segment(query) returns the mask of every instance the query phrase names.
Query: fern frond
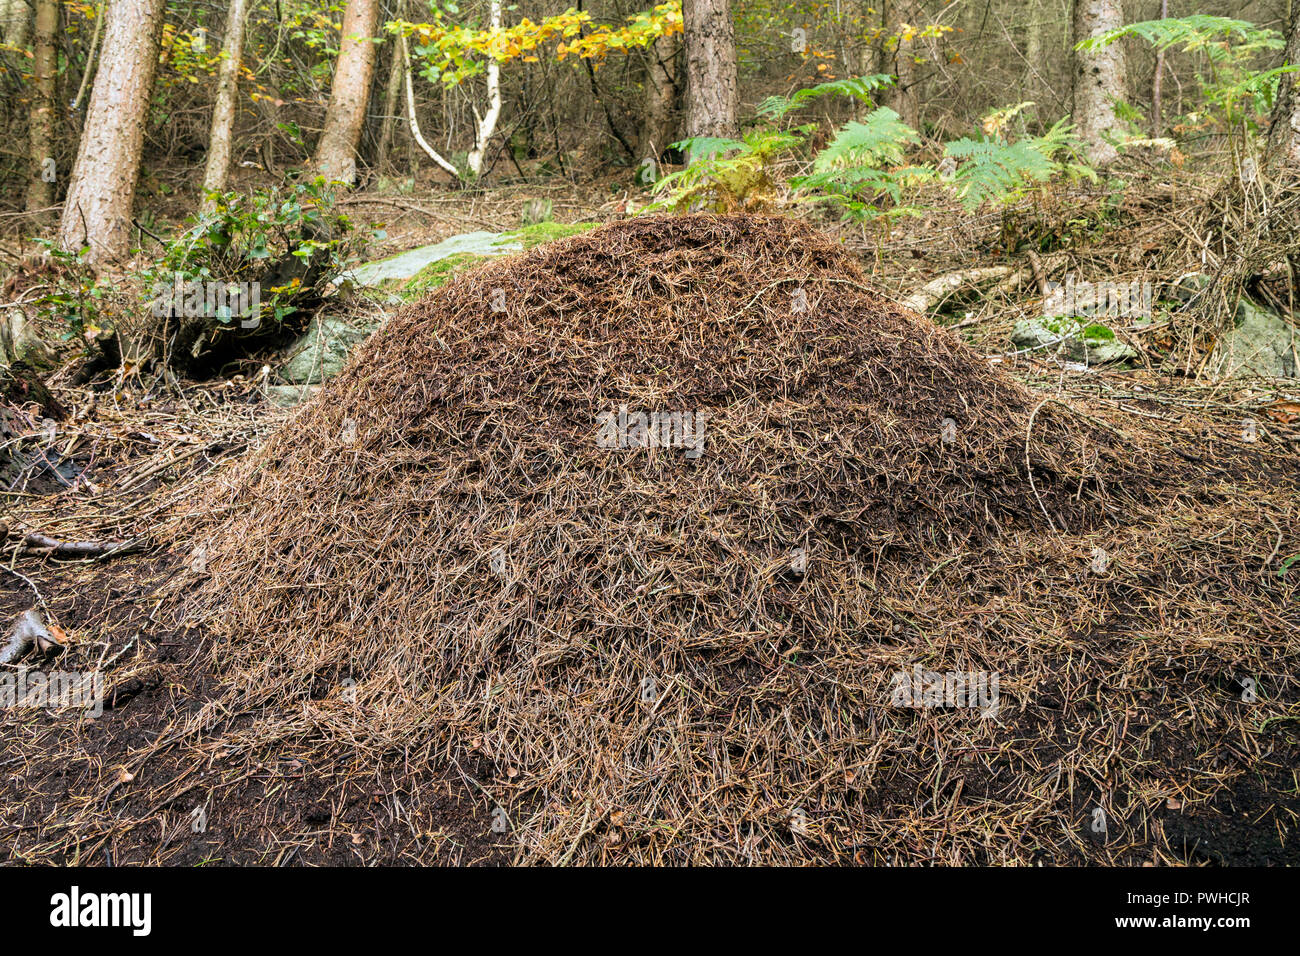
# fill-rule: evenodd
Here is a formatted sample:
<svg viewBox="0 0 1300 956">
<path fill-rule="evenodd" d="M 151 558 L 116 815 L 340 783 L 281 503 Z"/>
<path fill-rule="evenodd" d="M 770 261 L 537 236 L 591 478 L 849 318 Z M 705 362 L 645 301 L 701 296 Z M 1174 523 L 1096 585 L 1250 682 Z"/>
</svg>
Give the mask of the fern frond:
<svg viewBox="0 0 1300 956">
<path fill-rule="evenodd" d="M 888 74 L 877 74 L 854 78 L 849 78 L 822 83 L 816 86 L 799 90 L 789 97 L 777 96 L 768 97 L 756 108 L 759 114 L 773 120 L 778 119 L 812 99 L 828 95 L 845 95 L 866 103 L 872 103 L 872 93 L 881 88 L 893 84 L 893 77 Z"/>
</svg>

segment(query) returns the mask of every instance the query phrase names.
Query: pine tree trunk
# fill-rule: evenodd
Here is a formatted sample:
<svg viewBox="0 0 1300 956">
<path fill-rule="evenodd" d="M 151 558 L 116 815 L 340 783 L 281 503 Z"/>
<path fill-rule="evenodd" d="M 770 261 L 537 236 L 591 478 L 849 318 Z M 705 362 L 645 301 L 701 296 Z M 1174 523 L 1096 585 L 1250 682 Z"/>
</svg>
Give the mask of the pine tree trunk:
<svg viewBox="0 0 1300 956">
<path fill-rule="evenodd" d="M 54 203 L 54 185 L 57 172 L 53 155 L 56 114 L 57 51 L 56 39 L 59 17 L 58 0 L 36 0 L 33 70 L 34 103 L 30 121 L 29 142 L 29 157 L 31 168 L 26 199 L 26 211 L 38 214 L 42 223 L 52 218 L 47 211 Z"/>
<path fill-rule="evenodd" d="M 375 58 L 374 36 L 377 24 L 379 7 L 378 0 L 349 0 L 344 13 L 341 44 L 323 130 L 317 146 L 313 164 L 317 171 L 327 179 L 353 185 L 357 178 L 356 156 L 364 122 Z"/>
<path fill-rule="evenodd" d="M 686 56 L 687 90 L 686 132 L 689 137 L 731 137 L 736 135 L 738 107 L 737 68 L 734 29 L 729 7 L 729 0 L 683 0 L 684 42 Z"/>
<path fill-rule="evenodd" d="M 679 93 L 674 65 L 679 51 L 677 37 L 660 37 L 645 48 L 646 59 L 643 116 L 638 146 L 641 160 L 650 159 L 657 165 L 666 150 L 676 139 L 676 115 Z"/>
<path fill-rule="evenodd" d="M 89 102 L 85 124 L 60 223 L 59 244 L 65 250 L 76 251 L 88 245 L 88 261 L 95 262 L 124 256 L 129 249 L 131 213 L 163 23 L 164 0 L 110 0 L 106 14 L 106 25 L 100 64 Z"/>
<path fill-rule="evenodd" d="M 238 99 L 238 79 L 241 62 L 248 8 L 247 0 L 230 0 L 221 60 L 218 73 L 218 84 L 210 130 L 209 145 L 202 189 L 204 196 L 200 207 L 206 210 L 213 206 L 208 194 L 223 191 L 226 185 L 231 155 L 233 129 Z"/>
<path fill-rule="evenodd" d="M 1104 137 L 1120 128 L 1115 111 L 1115 102 L 1124 96 L 1124 64 L 1122 48 L 1118 42 L 1101 49 L 1076 52 L 1073 89 L 1073 120 L 1076 132 L 1083 141 L 1087 157 L 1093 165 L 1104 166 L 1118 157 L 1117 148 Z M 1073 37 L 1076 44 L 1082 41 L 1120 27 L 1124 24 L 1121 0 L 1075 0 Z"/>
</svg>

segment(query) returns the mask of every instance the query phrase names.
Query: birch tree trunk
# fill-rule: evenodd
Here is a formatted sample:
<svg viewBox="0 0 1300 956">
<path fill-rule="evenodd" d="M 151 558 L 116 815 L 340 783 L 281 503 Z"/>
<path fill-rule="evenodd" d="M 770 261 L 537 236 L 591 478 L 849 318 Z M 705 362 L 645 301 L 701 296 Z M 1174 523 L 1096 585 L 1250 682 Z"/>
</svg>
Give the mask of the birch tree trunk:
<svg viewBox="0 0 1300 956">
<path fill-rule="evenodd" d="M 475 132 L 475 142 L 467 157 L 467 164 L 474 178 L 481 176 L 483 159 L 490 139 L 495 129 L 502 107 L 499 64 L 495 58 L 489 58 L 487 70 L 487 86 L 488 104 L 486 114 L 480 115 L 476 106 L 474 111 L 477 124 Z M 489 28 L 494 31 L 500 29 L 502 24 L 502 11 L 501 0 L 490 0 Z"/>
<path fill-rule="evenodd" d="M 31 19 L 31 12 L 26 0 L 0 0 L 0 40 L 20 50 L 25 48 L 28 38 L 28 30 Z"/>
<path fill-rule="evenodd" d="M 76 162 L 74 166 L 60 224 L 59 244 L 62 249 L 75 252 L 88 245 L 87 261 L 94 262 L 125 256 L 129 247 L 131 214 L 163 23 L 164 0 L 109 0 L 101 60 L 92 90 Z"/>
<path fill-rule="evenodd" d="M 379 8 L 378 0 L 348 0 L 343 18 L 341 44 L 323 130 L 317 145 L 313 165 L 318 172 L 328 180 L 354 185 L 357 178 L 356 155 L 364 122 L 375 58 L 374 36 L 377 24 Z"/>
<path fill-rule="evenodd" d="M 57 51 L 56 39 L 59 17 L 58 0 L 37 0 L 33 57 L 33 78 L 34 100 L 29 133 L 29 159 L 31 168 L 25 207 L 28 212 L 39 213 L 39 220 L 46 223 L 51 217 L 47 211 L 53 204 L 57 169 L 53 155 L 56 114 Z"/>
<path fill-rule="evenodd" d="M 728 0 L 683 0 L 684 46 L 686 57 L 687 86 L 686 133 L 688 137 L 731 137 L 736 135 L 738 110 L 737 65 L 734 29 Z"/>
<path fill-rule="evenodd" d="M 241 62 L 249 0 L 230 0 L 221 60 L 218 73 L 218 84 L 210 129 L 209 146 L 202 188 L 204 195 L 200 209 L 209 210 L 213 204 L 208 194 L 223 191 L 226 185 L 232 149 L 232 135 L 238 99 L 238 80 Z"/>
<path fill-rule="evenodd" d="M 1094 165 L 1103 166 L 1113 162 L 1119 156 L 1116 147 L 1104 137 L 1120 128 L 1115 111 L 1115 101 L 1124 96 L 1124 69 L 1123 52 L 1120 43 L 1113 43 L 1101 49 L 1076 52 L 1073 89 L 1073 120 L 1076 132 L 1083 141 L 1087 157 Z M 1124 22 L 1121 0 L 1074 0 L 1073 39 L 1077 43 L 1121 26 Z"/>
</svg>

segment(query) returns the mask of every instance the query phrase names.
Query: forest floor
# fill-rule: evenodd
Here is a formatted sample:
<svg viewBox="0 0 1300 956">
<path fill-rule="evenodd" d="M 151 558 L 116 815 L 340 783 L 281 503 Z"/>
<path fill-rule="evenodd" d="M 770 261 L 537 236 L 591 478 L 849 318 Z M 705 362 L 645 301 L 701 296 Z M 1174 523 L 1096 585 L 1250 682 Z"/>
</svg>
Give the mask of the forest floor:
<svg viewBox="0 0 1300 956">
<path fill-rule="evenodd" d="M 459 864 L 507 863 L 519 858 L 519 841 L 492 831 L 490 812 L 502 784 L 500 768 L 482 749 L 406 745 L 388 753 L 368 738 L 349 749 L 293 745 L 203 752 L 180 745 L 178 729 L 227 706 L 212 628 L 180 626 L 162 610 L 168 590 L 187 586 L 187 555 L 148 546 L 156 531 L 219 469 L 252 453 L 294 413 L 268 404 L 253 374 L 190 383 L 144 373 L 76 385 L 71 357 L 48 383 L 68 415 L 51 441 L 32 441 L 42 424 L 28 420 L 26 438 L 46 464 L 3 495 L 0 622 L 37 603 L 68 637 L 78 662 L 107 670 L 102 716 L 84 717 L 42 710 L 8 711 L 0 721 L 1 837 L 10 862 L 42 863 Z M 844 861 L 1186 864 L 1300 864 L 1300 740 L 1296 712 L 1295 571 L 1281 563 L 1300 548 L 1294 484 L 1300 462 L 1300 385 L 1280 380 L 1201 381 L 1171 371 L 1158 334 L 1135 341 L 1140 357 L 1127 368 L 1087 368 L 1016 350 L 1007 337 L 1014 323 L 1041 308 L 1039 261 L 1026 270 L 1023 236 L 1073 231 L 1086 241 L 1042 252 L 1050 270 L 1136 275 L 1153 268 L 1150 252 L 1174 245 L 1180 188 L 1151 181 L 1121 197 L 1094 196 L 1095 216 L 1064 195 L 992 214 L 938 213 L 897 224 L 888 233 L 833 226 L 876 289 L 903 302 L 936 277 L 981 267 L 1006 267 L 996 283 L 963 287 L 929 314 L 1042 399 L 1077 402 L 1129 425 L 1210 438 L 1211 445 L 1179 444 L 1185 454 L 1208 455 L 1220 477 L 1200 506 L 1161 519 L 1160 533 L 1179 531 L 1189 569 L 1210 569 L 1259 598 L 1259 616 L 1240 630 L 1255 635 L 1283 694 L 1264 720 L 1227 718 L 1212 704 L 1201 741 L 1145 720 L 1145 702 L 1120 711 L 1123 727 L 1089 725 L 1122 756 L 1102 773 L 1128 792 L 1129 814 L 1116 842 L 1085 838 L 1091 805 L 1070 779 L 1068 797 L 1058 787 L 1075 726 L 1055 728 L 1048 753 L 1020 755 L 1038 774 L 1041 800 L 1063 802 L 1059 819 L 1077 818 L 1085 839 L 1017 835 L 1015 813 L 999 818 L 998 799 L 1011 771 L 971 767 L 958 788 L 928 794 L 935 804 L 903 853 L 862 847 L 781 857 Z M 478 229 L 515 229 L 528 200 L 549 198 L 559 222 L 614 222 L 634 213 L 646 200 L 611 183 L 501 189 L 468 197 L 368 192 L 347 199 L 349 213 L 388 232 L 375 257 Z M 1189 654 L 1183 668 L 1169 661 L 1166 678 L 1215 683 L 1228 698 L 1242 690 L 1232 669 L 1189 630 L 1186 645 L 1170 637 L 1177 625 L 1163 621 L 1159 647 Z M 59 542 L 142 542 L 135 552 L 86 557 L 42 550 L 23 539 L 32 530 Z M 1134 590 L 1103 628 L 1110 637 L 1140 632 L 1159 611 Z M 888 808 L 919 802 L 916 778 L 892 776 L 871 799 Z M 1259 425 L 1249 467 L 1231 448 L 1245 418 Z M 980 841 L 954 838 L 954 853 L 939 844 L 939 834 L 958 826 L 988 829 Z M 223 732 L 230 741 L 253 733 L 254 718 L 232 712 Z M 1251 552 L 1212 551 L 1204 536 L 1250 542 Z M 1191 571 L 1177 586 L 1189 602 L 1209 599 Z M 1250 598 L 1224 595 L 1231 612 L 1251 615 Z M 940 569 L 907 580 L 921 592 Z M 169 788 L 138 786 L 147 755 L 147 776 Z M 1260 661 L 1249 648 L 1235 647 L 1236 659 Z M 1084 682 L 1099 699 L 1114 689 Z M 1017 790 L 1017 814 L 1033 802 Z M 1119 681 L 1130 663 L 1104 672 Z"/>
</svg>

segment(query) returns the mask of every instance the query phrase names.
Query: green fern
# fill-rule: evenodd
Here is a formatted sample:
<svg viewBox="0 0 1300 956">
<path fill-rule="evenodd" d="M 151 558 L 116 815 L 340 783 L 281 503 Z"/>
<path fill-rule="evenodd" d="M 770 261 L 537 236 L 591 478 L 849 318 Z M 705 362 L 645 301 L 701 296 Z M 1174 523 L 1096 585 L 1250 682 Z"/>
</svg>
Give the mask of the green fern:
<svg viewBox="0 0 1300 956">
<path fill-rule="evenodd" d="M 893 77 L 888 74 L 877 74 L 854 78 L 849 78 L 822 83 L 816 86 L 799 90 L 790 97 L 770 96 L 757 107 L 758 114 L 774 121 L 805 104 L 809 100 L 829 95 L 845 95 L 868 104 L 872 103 L 872 92 L 893 84 Z"/>
<path fill-rule="evenodd" d="M 1144 40 L 1159 51 L 1180 45 L 1184 52 L 1204 52 L 1213 62 L 1221 63 L 1259 49 L 1281 49 L 1284 44 L 1280 33 L 1270 29 L 1261 29 L 1251 22 L 1223 17 L 1197 14 L 1185 17 L 1143 21 L 1111 30 L 1076 44 L 1075 50 L 1094 50 L 1106 47 L 1125 37 L 1134 37 Z"/>
<path fill-rule="evenodd" d="M 862 122 L 854 121 L 848 123 L 839 130 L 835 137 L 818 155 L 814 163 L 814 172 L 823 172 L 841 168 L 869 165 L 894 164 L 901 162 L 906 145 L 918 143 L 920 138 L 915 131 L 902 122 L 898 114 L 887 106 L 873 110 Z"/>
<path fill-rule="evenodd" d="M 801 145 L 814 126 L 809 125 L 786 131 L 766 129 L 746 133 L 742 140 L 696 137 L 672 144 L 694 159 L 686 168 L 671 173 L 657 181 L 653 189 L 654 195 L 662 197 L 646 207 L 646 212 L 667 209 L 672 211 L 703 210 L 722 212 L 764 208 L 774 203 L 777 186 L 772 167 L 778 158 Z"/>
<path fill-rule="evenodd" d="M 944 155 L 956 164 L 950 179 L 964 207 L 972 209 L 987 201 L 1007 202 L 1024 193 L 1029 188 L 1062 173 L 1096 179 L 1095 171 L 1077 159 L 1077 143 L 1067 122 L 1061 119 L 1042 137 L 1024 137 L 1010 143 L 1001 138 L 961 139 L 946 144 Z"/>
<path fill-rule="evenodd" d="M 1281 76 L 1300 69 L 1296 64 L 1260 71 L 1253 69 L 1259 56 L 1284 48 L 1283 36 L 1275 30 L 1259 27 L 1247 21 L 1207 15 L 1192 16 L 1145 21 L 1109 31 L 1079 43 L 1075 49 L 1090 50 L 1103 48 L 1125 37 L 1137 38 L 1160 50 L 1176 47 L 1189 54 L 1203 55 L 1208 65 L 1208 75 L 1197 74 L 1196 78 L 1206 109 L 1190 112 L 1182 125 L 1188 129 L 1201 129 L 1207 120 L 1220 123 L 1233 134 L 1258 132 L 1272 108 Z"/>
<path fill-rule="evenodd" d="M 884 213 L 879 204 L 880 198 L 887 197 L 897 206 L 901 205 L 904 188 L 933 177 L 933 171 L 925 167 L 899 167 L 908 146 L 919 142 L 919 135 L 903 122 L 892 109 L 882 107 L 873 111 L 862 122 L 854 121 L 842 127 L 831 142 L 815 157 L 810 174 L 791 178 L 791 185 L 801 192 L 800 201 L 827 201 L 840 205 L 848 215 L 860 218 L 873 218 Z M 891 214 L 909 214 L 912 209 L 892 209 Z"/>
</svg>

